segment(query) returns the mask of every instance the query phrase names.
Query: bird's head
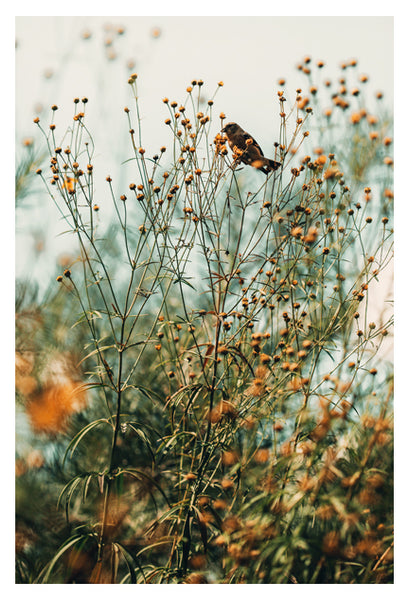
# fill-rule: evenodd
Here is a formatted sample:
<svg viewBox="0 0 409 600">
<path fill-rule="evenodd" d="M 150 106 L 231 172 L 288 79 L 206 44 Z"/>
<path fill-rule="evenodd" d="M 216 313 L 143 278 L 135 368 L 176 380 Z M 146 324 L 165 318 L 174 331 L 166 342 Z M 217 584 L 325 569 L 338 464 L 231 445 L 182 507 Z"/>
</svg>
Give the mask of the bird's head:
<svg viewBox="0 0 409 600">
<path fill-rule="evenodd" d="M 233 135 L 239 131 L 240 129 L 238 125 L 236 123 L 232 122 L 227 124 L 221 129 L 222 132 L 227 134 L 228 135 Z"/>
</svg>

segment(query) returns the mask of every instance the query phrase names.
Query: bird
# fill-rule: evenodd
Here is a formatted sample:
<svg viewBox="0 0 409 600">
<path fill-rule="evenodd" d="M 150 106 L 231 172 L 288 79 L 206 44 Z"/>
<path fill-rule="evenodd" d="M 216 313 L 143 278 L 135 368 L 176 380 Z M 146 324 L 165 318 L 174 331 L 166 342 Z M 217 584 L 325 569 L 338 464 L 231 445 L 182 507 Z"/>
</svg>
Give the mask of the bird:
<svg viewBox="0 0 409 600">
<path fill-rule="evenodd" d="M 229 145 L 235 156 L 234 157 L 237 162 L 242 162 L 247 165 L 250 165 L 266 174 L 279 168 L 281 163 L 265 157 L 259 145 L 253 137 L 242 129 L 237 123 L 232 122 L 225 125 L 221 130 L 227 137 Z"/>
</svg>

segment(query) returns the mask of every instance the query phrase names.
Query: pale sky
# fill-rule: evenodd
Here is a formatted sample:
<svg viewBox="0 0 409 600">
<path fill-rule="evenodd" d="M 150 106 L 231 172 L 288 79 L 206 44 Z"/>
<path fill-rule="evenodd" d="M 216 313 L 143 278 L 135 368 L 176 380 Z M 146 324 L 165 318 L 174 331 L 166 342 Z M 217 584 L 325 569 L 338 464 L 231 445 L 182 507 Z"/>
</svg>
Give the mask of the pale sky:
<svg viewBox="0 0 409 600">
<path fill-rule="evenodd" d="M 71 16 L 66 17 L 17 17 L 16 92 L 17 132 L 23 136 L 30 134 L 36 104 L 58 104 L 61 109 L 68 106 L 70 117 L 73 96 L 87 96 L 90 101 L 90 112 L 107 119 L 103 127 L 108 135 L 115 119 L 123 117 L 122 109 L 130 100 L 126 63 L 131 59 L 139 76 L 139 92 L 144 126 L 152 143 L 161 144 L 161 126 L 167 114 L 161 100 L 165 95 L 180 102 L 184 100 L 186 87 L 192 79 L 204 79 L 206 92 L 211 95 L 221 79 L 225 85 L 217 96 L 216 110 L 225 112 L 229 119 L 243 123 L 248 130 L 257 132 L 259 143 L 264 141 L 278 122 L 277 79 L 286 77 L 289 97 L 298 86 L 308 90 L 308 81 L 294 68 L 306 55 L 326 63 L 321 75 L 336 80 L 341 74 L 337 67 L 343 61 L 353 58 L 358 60 L 356 79 L 360 73 L 370 74 L 369 90 L 383 90 L 387 101 L 393 103 L 393 17 L 257 17 L 165 17 L 161 16 L 145 17 L 83 17 Z M 112 35 L 114 42 L 110 49 L 118 55 L 115 60 L 107 61 L 104 40 Z M 126 32 L 121 36 L 111 34 L 108 28 L 122 26 Z M 85 30 L 92 34 L 86 42 L 81 36 Z M 151 32 L 157 27 L 161 34 L 155 39 Z M 44 78 L 47 70 L 54 71 L 50 79 Z"/>
</svg>

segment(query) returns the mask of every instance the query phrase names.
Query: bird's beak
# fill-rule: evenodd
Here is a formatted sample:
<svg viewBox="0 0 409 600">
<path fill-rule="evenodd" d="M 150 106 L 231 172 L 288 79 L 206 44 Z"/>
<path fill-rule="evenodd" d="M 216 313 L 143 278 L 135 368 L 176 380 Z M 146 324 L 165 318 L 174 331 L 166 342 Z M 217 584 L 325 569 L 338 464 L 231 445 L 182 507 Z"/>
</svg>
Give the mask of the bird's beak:
<svg viewBox="0 0 409 600">
<path fill-rule="evenodd" d="M 226 128 L 224 126 L 221 130 L 221 132 L 225 133 Z"/>
</svg>

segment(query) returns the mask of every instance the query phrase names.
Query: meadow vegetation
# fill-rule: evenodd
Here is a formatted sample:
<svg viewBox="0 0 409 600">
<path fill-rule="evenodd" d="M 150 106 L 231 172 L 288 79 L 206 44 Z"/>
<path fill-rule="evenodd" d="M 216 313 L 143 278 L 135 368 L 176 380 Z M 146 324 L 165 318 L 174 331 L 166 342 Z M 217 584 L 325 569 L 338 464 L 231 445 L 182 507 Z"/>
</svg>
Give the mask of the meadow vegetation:
<svg viewBox="0 0 409 600">
<path fill-rule="evenodd" d="M 104 221 L 105 205 L 94 192 L 94 141 L 86 119 L 93 106 L 86 98 L 74 98 L 74 117 L 61 133 L 53 121 L 58 107 L 52 105 L 49 122 L 36 118 L 36 140 L 45 142 L 42 156 L 28 144 L 16 174 L 17 207 L 23 212 L 27 189 L 41 181 L 58 210 L 65 233 L 76 239 L 76 252 L 60 261 L 45 295 L 23 280 L 17 281 L 16 334 L 16 382 L 18 407 L 40 443 L 36 448 L 16 456 L 16 581 L 20 583 L 393 583 L 393 374 L 387 350 L 392 324 L 391 310 L 373 317 L 372 299 L 384 293 L 384 275 L 392 261 L 393 173 L 391 119 L 380 92 L 375 99 L 376 110 L 367 109 L 366 76 L 359 76 L 356 60 L 341 64 L 339 81 L 325 80 L 325 65 L 306 56 L 299 66 L 303 90 L 286 89 L 285 79 L 278 81 L 276 103 L 279 125 L 265 154 L 283 165 L 267 176 L 234 160 L 221 129 L 231 119 L 219 110 L 221 82 L 211 92 L 201 79 L 190 82 L 180 101 L 162 100 L 169 111 L 165 123 L 171 133 L 171 143 L 152 151 L 144 137 L 139 113 L 140 79 L 131 73 L 128 83 L 133 101 L 125 111 L 133 176 L 124 190 L 109 175 L 105 179 L 114 217 Z"/>
</svg>

